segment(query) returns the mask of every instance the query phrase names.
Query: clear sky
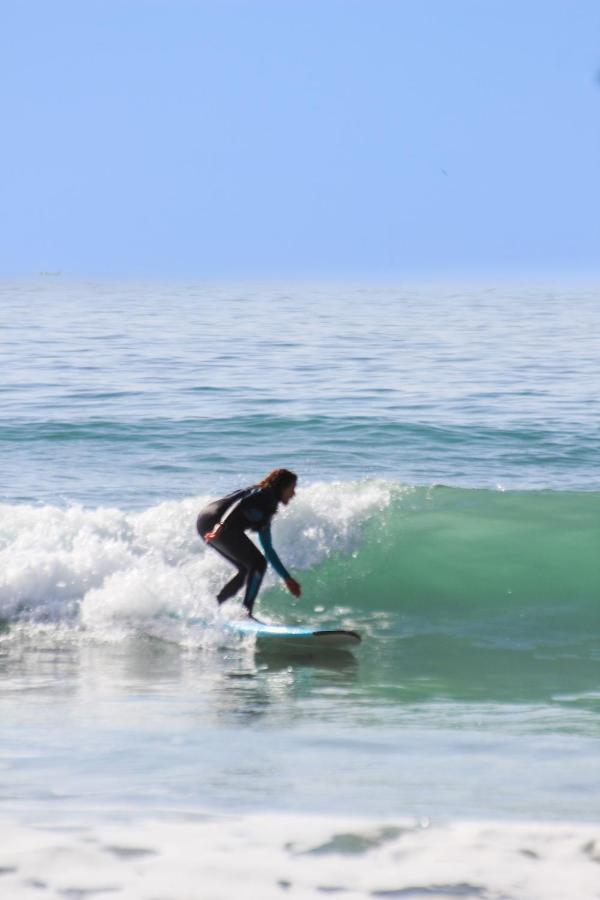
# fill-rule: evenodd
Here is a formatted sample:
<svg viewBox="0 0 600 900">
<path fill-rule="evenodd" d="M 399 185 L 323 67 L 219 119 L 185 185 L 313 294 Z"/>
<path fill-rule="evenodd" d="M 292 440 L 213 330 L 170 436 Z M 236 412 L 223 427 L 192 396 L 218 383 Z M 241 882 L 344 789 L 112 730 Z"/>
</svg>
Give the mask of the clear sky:
<svg viewBox="0 0 600 900">
<path fill-rule="evenodd" d="M 0 146 L 0 275 L 19 275 L 54 269 L 74 275 L 222 278 L 295 276 L 390 278 L 530 274 L 597 276 L 600 272 L 600 9 L 599 0 L 71 0 L 4 0 L 0 16 L 0 99 L 3 125 Z"/>
</svg>

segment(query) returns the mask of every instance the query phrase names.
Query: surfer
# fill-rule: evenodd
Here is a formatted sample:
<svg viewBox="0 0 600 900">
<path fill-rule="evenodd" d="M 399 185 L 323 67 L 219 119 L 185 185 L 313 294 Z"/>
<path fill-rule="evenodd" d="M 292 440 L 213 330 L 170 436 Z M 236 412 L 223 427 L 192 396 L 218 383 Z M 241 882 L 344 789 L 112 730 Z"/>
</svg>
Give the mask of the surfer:
<svg viewBox="0 0 600 900">
<path fill-rule="evenodd" d="M 211 503 L 200 512 L 197 521 L 197 530 L 202 539 L 237 569 L 237 573 L 221 590 L 217 596 L 219 605 L 232 597 L 245 585 L 243 604 L 250 616 L 265 573 L 268 561 L 295 598 L 301 596 L 301 586 L 287 571 L 273 548 L 271 533 L 271 521 L 280 503 L 287 505 L 294 496 L 298 476 L 286 469 L 275 469 L 258 484 L 239 490 Z M 264 556 L 246 534 L 247 529 L 257 533 L 264 552 Z"/>
</svg>

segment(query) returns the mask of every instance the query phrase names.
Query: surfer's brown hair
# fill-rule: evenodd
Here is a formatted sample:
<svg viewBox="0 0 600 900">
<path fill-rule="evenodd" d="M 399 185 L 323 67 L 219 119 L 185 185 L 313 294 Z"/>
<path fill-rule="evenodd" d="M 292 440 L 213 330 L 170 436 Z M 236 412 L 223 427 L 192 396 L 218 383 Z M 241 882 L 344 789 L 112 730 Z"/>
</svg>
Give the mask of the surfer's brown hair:
<svg viewBox="0 0 600 900">
<path fill-rule="evenodd" d="M 261 482 L 257 485 L 262 488 L 268 487 L 272 489 L 279 498 L 283 490 L 289 486 L 297 483 L 297 475 L 293 472 L 284 468 L 273 469 Z"/>
</svg>

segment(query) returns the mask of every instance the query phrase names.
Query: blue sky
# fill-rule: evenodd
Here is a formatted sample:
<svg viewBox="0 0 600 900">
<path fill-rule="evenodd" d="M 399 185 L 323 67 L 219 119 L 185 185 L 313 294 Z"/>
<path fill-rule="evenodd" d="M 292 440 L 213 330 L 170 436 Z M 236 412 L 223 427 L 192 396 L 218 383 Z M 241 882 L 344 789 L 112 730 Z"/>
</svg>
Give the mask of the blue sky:
<svg viewBox="0 0 600 900">
<path fill-rule="evenodd" d="M 222 278 L 271 277 L 397 278 L 495 275 L 599 275 L 600 263 L 600 4 L 595 0 L 199 0 L 5 0 L 0 21 L 0 97 L 4 137 L 0 143 L 0 275 L 18 275 L 53 269 L 74 275 Z"/>
</svg>

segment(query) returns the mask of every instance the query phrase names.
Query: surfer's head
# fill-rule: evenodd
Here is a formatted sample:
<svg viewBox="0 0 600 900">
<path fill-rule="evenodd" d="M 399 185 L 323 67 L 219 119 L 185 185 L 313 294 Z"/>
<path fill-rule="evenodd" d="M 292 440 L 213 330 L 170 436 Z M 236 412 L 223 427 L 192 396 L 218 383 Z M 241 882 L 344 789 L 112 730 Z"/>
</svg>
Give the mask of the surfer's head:
<svg viewBox="0 0 600 900">
<path fill-rule="evenodd" d="M 268 487 L 273 490 L 279 502 L 287 505 L 294 495 L 297 481 L 297 475 L 289 470 L 281 468 L 271 471 L 259 484 L 260 487 Z"/>
</svg>

